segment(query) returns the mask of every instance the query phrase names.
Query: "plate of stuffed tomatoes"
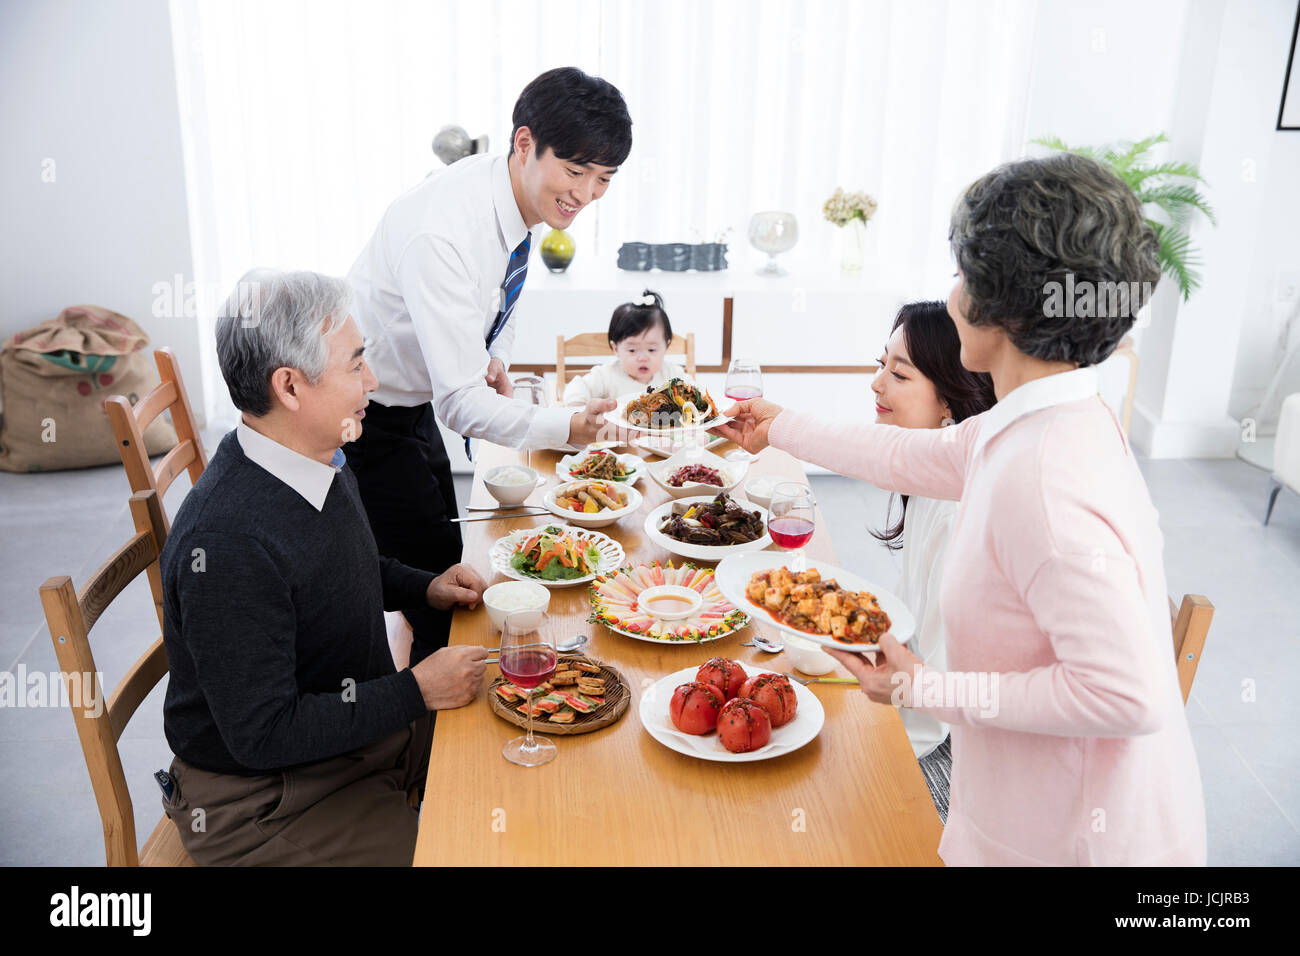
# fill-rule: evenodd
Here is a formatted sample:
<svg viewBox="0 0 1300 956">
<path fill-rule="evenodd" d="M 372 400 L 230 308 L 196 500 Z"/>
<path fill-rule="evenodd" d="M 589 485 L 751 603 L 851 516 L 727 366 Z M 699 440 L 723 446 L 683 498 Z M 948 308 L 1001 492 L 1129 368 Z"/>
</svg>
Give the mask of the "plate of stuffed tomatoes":
<svg viewBox="0 0 1300 956">
<path fill-rule="evenodd" d="M 786 676 L 725 658 L 713 658 L 701 666 L 685 668 L 662 678 L 642 693 L 638 712 L 643 726 L 658 743 L 687 756 L 718 762 L 746 762 L 775 758 L 798 749 L 816 737 L 825 722 L 825 711 L 815 694 Z"/>
</svg>

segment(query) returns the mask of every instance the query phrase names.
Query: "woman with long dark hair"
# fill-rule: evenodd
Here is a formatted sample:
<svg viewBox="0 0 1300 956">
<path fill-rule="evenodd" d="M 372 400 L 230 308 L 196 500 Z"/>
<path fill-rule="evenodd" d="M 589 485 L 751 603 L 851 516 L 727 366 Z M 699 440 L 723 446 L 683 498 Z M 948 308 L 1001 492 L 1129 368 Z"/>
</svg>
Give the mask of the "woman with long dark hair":
<svg viewBox="0 0 1300 956">
<path fill-rule="evenodd" d="M 943 301 L 907 303 L 900 309 L 879 362 L 881 367 L 871 386 L 876 398 L 876 423 L 909 428 L 940 428 L 955 425 L 990 408 L 996 401 L 991 376 L 965 369 L 960 362 L 961 342 Z M 902 513 L 894 524 L 873 534 L 892 550 L 902 552 L 903 569 L 895 590 L 917 619 L 917 632 L 907 645 L 926 665 L 943 670 L 946 665 L 944 628 L 939 613 L 938 591 L 943 575 L 949 539 L 958 508 L 957 501 L 902 494 Z M 948 723 L 933 715 L 910 708 L 899 711 L 940 816 L 947 819 L 951 767 Z M 895 496 L 891 496 L 888 517 L 893 514 Z"/>
</svg>

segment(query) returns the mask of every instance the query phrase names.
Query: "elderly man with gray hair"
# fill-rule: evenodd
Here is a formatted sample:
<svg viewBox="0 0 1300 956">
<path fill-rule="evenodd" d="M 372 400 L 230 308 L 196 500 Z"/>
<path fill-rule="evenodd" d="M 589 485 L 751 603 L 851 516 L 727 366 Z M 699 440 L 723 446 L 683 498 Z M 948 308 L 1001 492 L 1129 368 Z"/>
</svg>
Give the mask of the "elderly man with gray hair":
<svg viewBox="0 0 1300 956">
<path fill-rule="evenodd" d="M 164 632 L 170 675 L 164 708 L 165 732 L 175 755 L 165 807 L 190 855 L 200 864 L 331 864 L 410 865 L 418 821 L 407 791 L 423 790 L 435 711 L 469 704 L 481 686 L 486 652 L 482 647 L 446 647 L 408 669 L 394 669 L 382 612 L 422 601 L 439 610 L 478 602 L 485 583 L 471 568 L 458 564 L 437 576 L 380 556 L 341 445 L 357 437 L 375 379 L 366 364 L 345 281 L 310 273 L 261 271 L 247 273 L 216 324 L 219 364 L 242 421 L 222 441 L 177 514 L 162 556 Z"/>
</svg>

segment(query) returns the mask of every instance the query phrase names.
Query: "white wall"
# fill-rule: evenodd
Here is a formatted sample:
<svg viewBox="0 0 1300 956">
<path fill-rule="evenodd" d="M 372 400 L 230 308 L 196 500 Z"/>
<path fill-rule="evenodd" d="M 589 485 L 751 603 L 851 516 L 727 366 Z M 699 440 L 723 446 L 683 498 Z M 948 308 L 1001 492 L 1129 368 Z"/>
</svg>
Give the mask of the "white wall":
<svg viewBox="0 0 1300 956">
<path fill-rule="evenodd" d="M 1069 3 L 1042 2 L 1039 8 L 1038 42 L 1027 128 L 1031 136 L 1053 133 L 1072 143 L 1098 144 L 1165 131 L 1171 139 L 1160 157 L 1196 162 L 1209 181 L 1206 192 L 1219 217 L 1217 228 L 1200 219 L 1193 227 L 1193 240 L 1202 252 L 1204 286 L 1183 304 L 1166 279 L 1158 290 L 1150 326 L 1138 332 L 1141 361 L 1133 435 L 1136 447 L 1154 456 L 1229 455 L 1236 450 L 1240 418 L 1264 391 L 1275 360 L 1280 321 L 1294 305 L 1275 302 L 1276 289 L 1300 267 L 1300 134 L 1273 130 L 1295 8 L 1294 0 L 1173 0 L 1136 4 L 1116 0 Z"/>
<path fill-rule="evenodd" d="M 0 333 L 2 339 L 56 315 L 69 304 L 98 304 L 133 318 L 150 336 L 153 346 L 170 345 L 179 353 L 188 390 L 201 395 L 197 331 L 193 318 L 153 316 L 154 284 L 193 274 L 169 15 L 166 0 L 4 0 L 0 7 L 0 189 Z M 53 160 L 54 182 L 42 181 L 48 160 Z"/>
<path fill-rule="evenodd" d="M 1283 355 L 1284 346 L 1300 338 L 1300 131 L 1272 131 L 1281 94 L 1287 39 L 1293 29 L 1296 5 L 1279 0 L 1251 10 L 1230 28 L 1248 36 L 1247 50 L 1257 49 L 1259 55 L 1245 59 L 1240 66 L 1244 96 L 1251 82 L 1262 87 L 1260 107 L 1267 112 L 1269 130 L 1254 129 L 1252 139 L 1238 144 L 1238 169 L 1234 171 L 1242 189 L 1257 192 L 1253 218 L 1246 224 L 1253 240 L 1246 282 L 1237 290 L 1241 300 L 1242 324 L 1228 413 L 1237 420 L 1252 414 Z M 1300 391 L 1300 368 L 1293 367 L 1282 394 Z"/>
<path fill-rule="evenodd" d="M 1026 136 L 1056 134 L 1070 142 L 1101 143 L 1165 130 L 1173 140 L 1165 155 L 1201 163 L 1221 222 L 1217 230 L 1198 225 L 1194 236 L 1204 253 L 1206 286 L 1184 306 L 1163 282 L 1150 327 L 1140 332 L 1141 372 L 1134 438 L 1140 449 L 1157 454 L 1230 454 L 1236 422 L 1259 399 L 1276 359 L 1280 325 L 1295 305 L 1276 301 L 1276 290 L 1300 270 L 1300 133 L 1273 131 L 1295 0 L 1083 0 L 1068 3 L 1043 0 L 1038 8 L 1032 78 L 1026 109 Z M 153 317 L 154 284 L 193 274 L 167 0 L 6 0 L 0 7 L 0 127 L 7 147 L 0 156 L 0 212 L 7 227 L 0 236 L 0 337 L 55 315 L 65 305 L 90 302 L 115 309 L 137 320 L 157 343 L 176 347 L 192 394 L 202 394 L 197 323 L 191 317 Z M 41 182 L 42 161 L 55 160 L 55 182 Z"/>
</svg>

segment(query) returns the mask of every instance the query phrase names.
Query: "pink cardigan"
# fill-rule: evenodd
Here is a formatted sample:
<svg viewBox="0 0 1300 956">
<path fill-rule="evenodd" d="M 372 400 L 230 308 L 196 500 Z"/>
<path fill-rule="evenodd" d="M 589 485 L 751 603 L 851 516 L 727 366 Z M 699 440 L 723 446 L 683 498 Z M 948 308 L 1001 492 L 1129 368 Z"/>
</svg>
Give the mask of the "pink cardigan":
<svg viewBox="0 0 1300 956">
<path fill-rule="evenodd" d="M 783 412 L 770 427 L 770 443 L 796 456 L 891 491 L 960 501 L 939 601 L 947 636 L 947 675 L 929 672 L 925 682 L 980 671 L 998 683 L 997 708 L 951 699 L 915 704 L 952 725 L 953 772 L 950 814 L 938 851 L 949 865 L 1205 865 L 1206 838 L 1201 784 L 1176 673 L 1157 513 L 1114 413 L 1096 396 L 1095 371 L 1082 369 L 1026 383 L 988 412 L 952 427 L 931 430 L 827 422 L 806 414 Z"/>
</svg>

